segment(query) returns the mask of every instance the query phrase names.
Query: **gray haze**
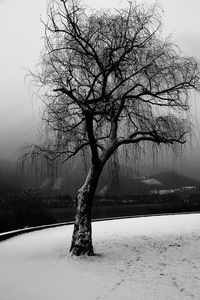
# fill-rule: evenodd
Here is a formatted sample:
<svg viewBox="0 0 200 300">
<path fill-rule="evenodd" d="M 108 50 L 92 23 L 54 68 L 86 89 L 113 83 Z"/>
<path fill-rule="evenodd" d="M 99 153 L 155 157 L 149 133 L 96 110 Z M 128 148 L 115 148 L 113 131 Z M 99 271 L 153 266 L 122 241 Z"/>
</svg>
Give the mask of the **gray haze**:
<svg viewBox="0 0 200 300">
<path fill-rule="evenodd" d="M 35 140 L 39 126 L 39 113 L 40 101 L 32 98 L 24 81 L 24 78 L 27 72 L 26 68 L 34 69 L 38 61 L 40 53 L 42 49 L 42 42 L 41 38 L 44 32 L 44 28 L 40 21 L 41 16 L 45 19 L 45 14 L 46 0 L 0 0 L 0 36 L 1 40 L 0 55 L 0 85 L 1 89 L 0 100 L 1 109 L 0 110 L 0 159 L 12 159 L 16 157 L 15 152 L 24 141 Z M 185 55 L 191 55 L 200 58 L 200 20 L 199 16 L 200 8 L 200 0 L 161 0 L 159 2 L 162 8 L 163 20 L 163 33 L 165 37 L 172 32 L 173 39 L 180 47 Z M 189 172 L 194 177 L 200 179 L 200 152 L 198 132 L 195 128 L 194 146 L 183 154 L 183 160 L 179 163 L 175 164 L 173 158 L 172 162 L 178 169 L 182 169 L 185 173 Z M 123 0 L 103 0 L 99 1 L 95 0 L 84 0 L 85 3 L 95 8 L 112 7 L 118 8 L 128 4 L 128 2 Z M 200 114 L 200 95 L 192 96 L 192 112 L 195 124 L 198 128 L 198 121 Z M 149 0 L 145 3 L 154 3 L 154 0 Z"/>
</svg>

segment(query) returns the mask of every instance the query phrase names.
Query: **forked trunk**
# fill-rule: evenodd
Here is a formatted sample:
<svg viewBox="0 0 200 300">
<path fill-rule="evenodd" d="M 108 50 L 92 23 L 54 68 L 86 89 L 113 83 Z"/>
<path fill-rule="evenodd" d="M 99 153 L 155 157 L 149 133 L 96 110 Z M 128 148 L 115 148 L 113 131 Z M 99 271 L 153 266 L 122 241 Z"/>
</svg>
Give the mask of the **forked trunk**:
<svg viewBox="0 0 200 300">
<path fill-rule="evenodd" d="M 77 256 L 86 254 L 89 255 L 94 255 L 92 240 L 91 214 L 93 200 L 95 192 L 101 172 L 101 167 L 96 168 L 92 166 L 89 171 L 85 182 L 83 186 L 78 190 L 77 197 L 77 204 L 75 222 L 70 251 L 73 254 Z"/>
</svg>

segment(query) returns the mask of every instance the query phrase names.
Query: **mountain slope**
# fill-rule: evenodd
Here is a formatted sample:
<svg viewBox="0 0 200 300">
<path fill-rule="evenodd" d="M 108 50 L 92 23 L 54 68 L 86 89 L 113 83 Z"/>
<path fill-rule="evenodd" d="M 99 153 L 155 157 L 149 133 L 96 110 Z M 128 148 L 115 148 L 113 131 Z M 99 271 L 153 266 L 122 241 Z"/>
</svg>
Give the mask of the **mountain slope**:
<svg viewBox="0 0 200 300">
<path fill-rule="evenodd" d="M 200 183 L 196 180 L 190 178 L 186 176 L 179 174 L 175 172 L 164 172 L 160 173 L 152 175 L 152 177 L 162 183 L 162 189 L 174 189 L 187 186 L 195 186 L 199 187 Z"/>
<path fill-rule="evenodd" d="M 14 178 L 14 168 L 13 164 L 8 161 L 0 159 L 0 196 L 4 194 L 8 194 L 8 193 L 16 191 L 18 188 L 16 178 Z"/>
</svg>

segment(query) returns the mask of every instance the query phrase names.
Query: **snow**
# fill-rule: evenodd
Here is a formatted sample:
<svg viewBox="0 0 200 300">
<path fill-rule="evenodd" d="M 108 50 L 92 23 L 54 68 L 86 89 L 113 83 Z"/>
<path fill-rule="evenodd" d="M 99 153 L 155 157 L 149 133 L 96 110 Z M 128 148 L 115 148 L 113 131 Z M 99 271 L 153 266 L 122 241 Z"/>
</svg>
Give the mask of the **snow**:
<svg viewBox="0 0 200 300">
<path fill-rule="evenodd" d="M 98 222 L 93 222 L 93 235 L 94 245 L 97 255 L 93 257 L 72 257 L 68 254 L 72 231 L 71 225 L 42 230 L 15 237 L 0 243 L 0 300 L 62 300 L 66 299 L 73 300 L 80 299 L 95 300 L 114 299 L 118 300 L 147 299 L 200 299 L 200 214 L 189 214 L 187 215 L 177 215 L 122 219 Z"/>
<path fill-rule="evenodd" d="M 148 179 L 142 180 L 142 183 L 149 185 L 162 185 L 162 183 L 155 179 L 153 178 Z"/>
</svg>

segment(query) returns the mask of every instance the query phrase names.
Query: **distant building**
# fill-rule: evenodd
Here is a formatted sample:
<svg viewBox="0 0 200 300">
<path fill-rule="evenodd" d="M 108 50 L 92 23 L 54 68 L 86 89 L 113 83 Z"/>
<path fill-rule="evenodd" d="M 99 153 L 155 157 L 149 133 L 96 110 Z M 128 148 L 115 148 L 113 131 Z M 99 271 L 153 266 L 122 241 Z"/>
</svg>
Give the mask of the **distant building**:
<svg viewBox="0 0 200 300">
<path fill-rule="evenodd" d="M 158 194 L 163 195 L 167 194 L 180 193 L 189 194 L 187 193 L 191 194 L 191 192 L 195 192 L 197 191 L 197 187 L 195 186 L 185 186 L 183 187 L 182 187 L 174 189 L 167 189 L 155 190 L 151 190 L 151 194 Z"/>
</svg>

